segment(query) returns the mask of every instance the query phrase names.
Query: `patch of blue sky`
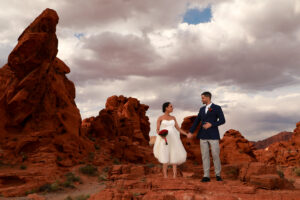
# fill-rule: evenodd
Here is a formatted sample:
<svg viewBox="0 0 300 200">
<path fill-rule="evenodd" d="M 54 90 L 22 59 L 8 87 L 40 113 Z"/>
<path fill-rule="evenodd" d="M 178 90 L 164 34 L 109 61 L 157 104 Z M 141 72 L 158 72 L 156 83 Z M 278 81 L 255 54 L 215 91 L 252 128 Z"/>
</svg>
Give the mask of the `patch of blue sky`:
<svg viewBox="0 0 300 200">
<path fill-rule="evenodd" d="M 74 36 L 79 39 L 84 36 L 84 33 L 75 33 Z"/>
<path fill-rule="evenodd" d="M 200 10 L 196 8 L 188 9 L 184 15 L 183 18 L 183 22 L 185 22 L 189 24 L 193 24 L 206 23 L 211 21 L 212 15 L 211 8 L 210 6 L 202 10 Z"/>
</svg>

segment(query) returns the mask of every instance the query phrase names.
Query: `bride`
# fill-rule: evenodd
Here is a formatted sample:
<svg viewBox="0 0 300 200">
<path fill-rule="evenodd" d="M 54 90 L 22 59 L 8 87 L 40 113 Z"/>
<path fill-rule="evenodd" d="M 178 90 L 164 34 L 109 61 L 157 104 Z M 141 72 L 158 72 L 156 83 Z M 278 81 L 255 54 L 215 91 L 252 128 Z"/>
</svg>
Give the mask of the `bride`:
<svg viewBox="0 0 300 200">
<path fill-rule="evenodd" d="M 176 178 L 177 172 L 177 165 L 184 163 L 186 159 L 187 154 L 181 141 L 179 132 L 187 136 L 187 133 L 181 129 L 179 127 L 175 117 L 170 115 L 173 110 L 173 105 L 169 102 L 165 102 L 162 107 L 164 114 L 158 118 L 157 123 L 157 128 L 156 132 L 159 133 L 159 131 L 163 129 L 167 129 L 168 131 L 167 140 L 168 144 L 167 146 L 165 141 L 162 137 L 158 136 L 156 138 L 153 149 L 154 155 L 158 160 L 159 162 L 163 164 L 163 172 L 164 178 L 167 178 L 167 170 L 168 164 L 173 164 L 173 178 Z"/>
</svg>

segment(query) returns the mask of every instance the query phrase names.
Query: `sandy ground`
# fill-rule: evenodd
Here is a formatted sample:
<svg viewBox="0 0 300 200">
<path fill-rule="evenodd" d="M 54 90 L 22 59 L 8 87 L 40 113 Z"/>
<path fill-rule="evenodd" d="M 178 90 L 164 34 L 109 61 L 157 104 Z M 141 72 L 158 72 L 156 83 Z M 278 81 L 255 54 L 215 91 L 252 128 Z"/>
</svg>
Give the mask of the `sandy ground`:
<svg viewBox="0 0 300 200">
<path fill-rule="evenodd" d="M 75 189 L 67 189 L 67 188 L 58 192 L 48 193 L 38 193 L 38 195 L 45 197 L 46 197 L 46 200 L 63 200 L 67 198 L 69 196 L 73 198 L 82 195 L 91 195 L 96 193 L 106 188 L 105 182 L 98 182 L 97 178 L 93 177 L 87 177 L 81 176 L 81 178 L 83 182 L 83 184 L 77 184 Z M 26 197 L 10 197 L 6 198 L 4 197 L 0 197 L 0 200 L 28 200 L 28 198 Z"/>
</svg>

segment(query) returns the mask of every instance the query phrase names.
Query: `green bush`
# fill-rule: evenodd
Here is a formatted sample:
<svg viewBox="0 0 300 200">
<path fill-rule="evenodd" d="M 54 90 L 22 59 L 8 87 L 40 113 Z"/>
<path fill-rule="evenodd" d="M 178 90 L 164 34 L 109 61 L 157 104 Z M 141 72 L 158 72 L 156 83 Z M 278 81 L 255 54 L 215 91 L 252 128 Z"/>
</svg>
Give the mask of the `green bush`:
<svg viewBox="0 0 300 200">
<path fill-rule="evenodd" d="M 38 191 L 35 189 L 30 190 L 25 192 L 26 195 L 36 193 Z"/>
<path fill-rule="evenodd" d="M 62 161 L 62 159 L 59 155 L 57 158 L 58 161 Z"/>
<path fill-rule="evenodd" d="M 91 176 L 93 176 L 97 175 L 97 171 L 98 172 L 96 167 L 92 165 L 88 164 L 84 166 L 79 168 L 79 171 L 84 174 Z"/>
<path fill-rule="evenodd" d="M 65 178 L 66 177 L 68 181 L 73 182 L 81 182 L 81 180 L 79 176 L 75 176 L 72 172 L 68 172 L 70 173 L 65 174 Z"/>
<path fill-rule="evenodd" d="M 70 173 L 65 174 L 66 180 L 63 184 L 62 182 L 62 186 L 65 187 L 70 188 L 74 188 L 76 187 L 72 184 L 75 182 L 78 182 L 82 184 L 82 182 L 79 176 L 75 176 L 72 172 L 68 172 Z"/>
<path fill-rule="evenodd" d="M 117 165 L 120 165 L 121 163 L 118 158 L 114 158 L 113 163 Z"/>
<path fill-rule="evenodd" d="M 231 166 L 227 171 L 226 169 L 225 174 L 229 176 L 237 177 L 239 174 L 239 168 L 236 166 Z"/>
<path fill-rule="evenodd" d="M 22 160 L 22 162 L 26 161 L 28 158 L 28 156 L 23 152 L 21 152 Z"/>
<path fill-rule="evenodd" d="M 148 163 L 147 162 L 146 167 L 151 168 L 152 168 L 156 165 L 152 163 Z"/>
<path fill-rule="evenodd" d="M 20 167 L 20 169 L 24 170 L 27 169 L 27 166 L 22 164 Z"/>
<path fill-rule="evenodd" d="M 198 166 L 199 164 L 196 160 L 195 162 L 194 160 L 193 165 Z"/>
<path fill-rule="evenodd" d="M 280 178 L 284 178 L 284 173 L 282 171 L 278 170 L 277 169 L 277 174 L 278 174 Z"/>
<path fill-rule="evenodd" d="M 39 192 L 55 192 L 59 190 L 61 190 L 60 183 L 57 181 L 53 183 L 52 184 L 48 183 L 44 185 L 39 188 Z"/>
<path fill-rule="evenodd" d="M 86 200 L 91 196 L 87 195 L 81 195 L 77 196 L 73 198 L 69 196 L 66 198 L 64 199 L 67 200 Z"/>
<path fill-rule="evenodd" d="M 144 177 L 139 180 L 142 182 L 146 182 L 146 177 Z"/>
<path fill-rule="evenodd" d="M 300 168 L 298 167 L 299 168 L 295 168 L 294 171 L 297 176 L 300 176 Z"/>
<path fill-rule="evenodd" d="M 91 162 L 94 160 L 94 152 L 89 152 L 88 157 L 88 161 Z"/>
<path fill-rule="evenodd" d="M 104 173 L 102 173 L 102 174 L 98 176 L 98 180 L 99 182 L 104 181 L 108 181 L 108 177 L 107 179 L 108 175 Z"/>
<path fill-rule="evenodd" d="M 141 193 L 133 193 L 133 196 L 136 197 L 142 195 Z"/>
<path fill-rule="evenodd" d="M 95 149 L 98 150 L 100 149 L 100 146 L 98 144 L 94 144 Z"/>
<path fill-rule="evenodd" d="M 108 173 L 111 169 L 111 167 L 109 166 L 107 166 L 103 168 L 102 171 L 106 173 Z"/>
</svg>

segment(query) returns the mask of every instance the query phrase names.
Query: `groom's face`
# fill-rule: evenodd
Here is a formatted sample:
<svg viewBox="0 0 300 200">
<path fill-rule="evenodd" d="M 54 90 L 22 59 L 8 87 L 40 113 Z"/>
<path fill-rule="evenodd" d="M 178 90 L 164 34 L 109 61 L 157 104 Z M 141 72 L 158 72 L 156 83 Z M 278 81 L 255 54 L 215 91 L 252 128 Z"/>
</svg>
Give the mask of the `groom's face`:
<svg viewBox="0 0 300 200">
<path fill-rule="evenodd" d="M 209 97 L 207 97 L 203 95 L 201 95 L 202 99 L 202 103 L 205 104 L 207 104 L 209 101 L 210 100 Z"/>
</svg>

